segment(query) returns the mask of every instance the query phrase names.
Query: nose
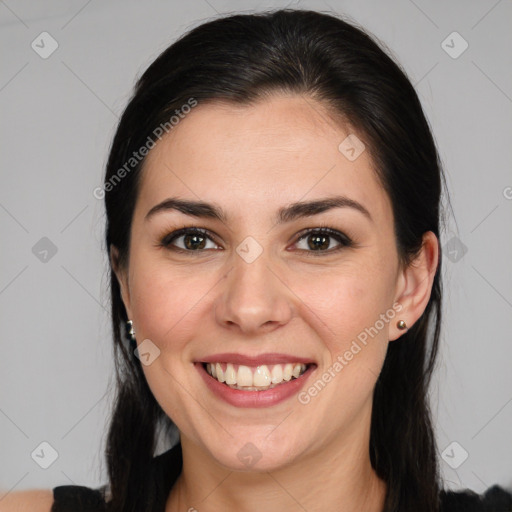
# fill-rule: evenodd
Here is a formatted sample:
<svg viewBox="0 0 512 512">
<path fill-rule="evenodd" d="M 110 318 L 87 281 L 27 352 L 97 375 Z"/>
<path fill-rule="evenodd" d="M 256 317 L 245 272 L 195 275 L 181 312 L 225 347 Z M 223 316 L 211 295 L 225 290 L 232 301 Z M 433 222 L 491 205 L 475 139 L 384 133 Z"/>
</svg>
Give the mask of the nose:
<svg viewBox="0 0 512 512">
<path fill-rule="evenodd" d="M 293 293 L 286 283 L 276 266 L 271 266 L 264 252 L 256 260 L 249 263 L 235 253 L 233 259 L 233 266 L 226 276 L 215 306 L 216 321 L 223 326 L 232 329 L 236 329 L 245 334 L 267 333 L 289 322 L 293 316 L 295 309 L 293 305 Z"/>
</svg>

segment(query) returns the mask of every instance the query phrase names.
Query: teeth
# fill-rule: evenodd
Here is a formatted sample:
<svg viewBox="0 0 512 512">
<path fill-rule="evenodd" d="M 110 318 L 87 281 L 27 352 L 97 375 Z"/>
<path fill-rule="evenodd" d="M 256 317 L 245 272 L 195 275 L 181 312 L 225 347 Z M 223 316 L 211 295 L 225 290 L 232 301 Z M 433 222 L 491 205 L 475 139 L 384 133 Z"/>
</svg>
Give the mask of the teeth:
<svg viewBox="0 0 512 512">
<path fill-rule="evenodd" d="M 243 365 L 234 365 L 231 363 L 206 363 L 206 370 L 211 376 L 235 389 L 254 390 L 262 390 L 269 389 L 283 382 L 287 382 L 302 375 L 308 366 L 298 363 L 296 364 L 288 363 L 284 365 L 278 364 L 269 366 L 265 365 L 254 367 L 250 367 Z"/>
<path fill-rule="evenodd" d="M 253 377 L 253 385 L 257 387 L 265 387 L 271 384 L 271 376 L 267 366 L 263 365 L 257 367 Z M 240 368 L 239 371 L 240 373 Z"/>
<path fill-rule="evenodd" d="M 292 376 L 293 369 L 293 365 L 289 363 L 285 365 L 283 372 L 283 378 L 286 382 L 287 381 L 291 380 Z"/>
<path fill-rule="evenodd" d="M 228 362 L 226 371 L 224 376 L 225 378 L 225 383 L 229 385 L 232 385 L 237 383 L 237 376 L 234 369 L 233 364 L 229 363 Z"/>
<path fill-rule="evenodd" d="M 225 382 L 224 373 L 220 364 L 221 363 L 216 363 L 215 368 L 216 374 L 216 378 L 220 383 Z M 211 364 L 207 365 L 211 368 L 213 365 Z M 211 369 L 210 372 L 212 375 Z"/>
<path fill-rule="evenodd" d="M 275 365 L 273 368 L 271 373 L 272 383 L 276 384 L 282 382 L 283 378 L 283 370 L 281 365 Z"/>
<path fill-rule="evenodd" d="M 231 384 L 242 386 L 253 386 L 253 378 L 251 369 L 249 367 L 240 365 L 238 371 L 235 381 Z M 229 362 L 228 365 L 229 367 Z"/>
</svg>

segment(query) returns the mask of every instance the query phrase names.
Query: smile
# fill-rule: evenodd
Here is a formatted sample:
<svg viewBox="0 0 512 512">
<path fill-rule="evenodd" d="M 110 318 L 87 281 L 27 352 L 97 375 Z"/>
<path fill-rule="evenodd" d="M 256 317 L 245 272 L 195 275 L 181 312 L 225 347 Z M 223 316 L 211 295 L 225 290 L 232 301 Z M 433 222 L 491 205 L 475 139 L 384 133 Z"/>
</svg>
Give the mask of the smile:
<svg viewBox="0 0 512 512">
<path fill-rule="evenodd" d="M 244 408 L 258 408 L 274 406 L 298 394 L 317 367 L 316 363 L 300 363 L 292 362 L 260 365 L 256 366 L 231 363 L 209 361 L 211 362 L 196 362 L 194 365 L 211 394 L 213 400 L 218 399 L 232 406 Z"/>
</svg>

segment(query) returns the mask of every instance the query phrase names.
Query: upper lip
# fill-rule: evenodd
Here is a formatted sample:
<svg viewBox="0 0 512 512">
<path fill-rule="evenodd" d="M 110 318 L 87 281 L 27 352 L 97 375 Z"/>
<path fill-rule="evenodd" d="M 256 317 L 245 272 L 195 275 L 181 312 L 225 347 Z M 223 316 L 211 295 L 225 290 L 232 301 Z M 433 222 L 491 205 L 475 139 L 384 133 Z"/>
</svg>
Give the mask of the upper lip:
<svg viewBox="0 0 512 512">
<path fill-rule="evenodd" d="M 267 353 L 254 356 L 250 356 L 237 353 L 220 353 L 204 357 L 196 362 L 205 363 L 220 363 L 224 362 L 248 366 L 255 366 L 279 364 L 292 363 L 315 364 L 312 359 L 295 356 L 290 354 L 274 353 Z"/>
</svg>

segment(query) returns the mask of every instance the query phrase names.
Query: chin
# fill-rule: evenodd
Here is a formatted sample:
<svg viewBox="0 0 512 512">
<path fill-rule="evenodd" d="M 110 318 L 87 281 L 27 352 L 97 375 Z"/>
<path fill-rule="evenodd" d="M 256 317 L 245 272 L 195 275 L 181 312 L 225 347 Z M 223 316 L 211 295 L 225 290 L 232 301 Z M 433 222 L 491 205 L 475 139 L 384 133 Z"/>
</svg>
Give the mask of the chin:
<svg viewBox="0 0 512 512">
<path fill-rule="evenodd" d="M 212 446 L 208 443 L 206 448 L 217 462 L 230 470 L 235 471 L 266 472 L 275 470 L 289 465 L 296 456 L 299 450 L 297 446 L 292 446 L 291 438 L 288 434 L 286 441 L 279 439 L 269 440 L 268 431 L 260 435 L 238 437 L 227 443 Z"/>
<path fill-rule="evenodd" d="M 245 444 L 236 452 L 217 454 L 215 458 L 217 462 L 231 471 L 261 473 L 277 470 L 290 464 L 290 459 L 287 454 L 281 453 L 264 454 L 250 442 Z"/>
</svg>

